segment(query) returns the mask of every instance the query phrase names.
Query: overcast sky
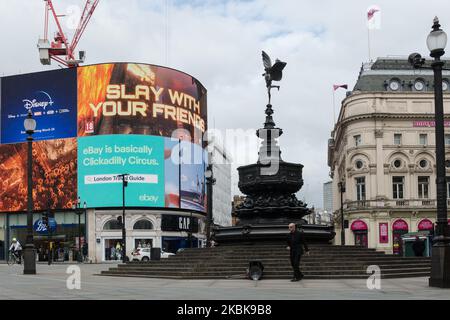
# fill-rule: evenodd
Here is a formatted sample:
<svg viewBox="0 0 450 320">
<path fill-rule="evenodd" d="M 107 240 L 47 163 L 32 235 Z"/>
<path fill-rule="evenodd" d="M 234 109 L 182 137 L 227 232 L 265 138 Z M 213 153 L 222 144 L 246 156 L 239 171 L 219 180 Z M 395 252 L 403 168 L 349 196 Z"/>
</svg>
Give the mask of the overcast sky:
<svg viewBox="0 0 450 320">
<path fill-rule="evenodd" d="M 445 0 L 391 0 L 379 1 L 353 0 L 275 0 L 238 1 L 208 0 L 101 0 L 78 48 L 87 51 L 87 64 L 109 62 L 138 62 L 163 65 L 182 70 L 199 79 L 208 90 L 208 110 L 209 126 L 222 130 L 233 129 L 250 130 L 251 134 L 264 123 L 264 111 L 267 101 L 260 50 L 265 50 L 273 59 L 278 58 L 287 62 L 280 92 L 273 92 L 274 120 L 285 131 L 280 140 L 282 156 L 285 161 L 302 163 L 305 184 L 299 196 L 310 206 L 322 207 L 322 184 L 329 180 L 327 161 L 327 143 L 333 123 L 332 84 L 348 84 L 350 89 L 354 86 L 362 62 L 368 61 L 366 14 L 368 6 L 377 5 L 381 8 L 381 29 L 371 31 L 372 57 L 407 54 L 417 51 L 427 56 L 425 41 L 434 17 L 438 13 L 443 30 L 450 30 L 450 2 Z M 44 2 L 40 0 L 14 1 L 0 0 L 0 75 L 7 75 L 45 70 L 59 66 L 40 66 L 36 46 L 38 38 L 43 35 L 44 17 Z M 243 139 L 236 141 L 228 139 L 228 146 L 235 160 L 233 168 L 233 192 L 238 193 L 236 167 L 256 161 L 258 150 L 243 143 Z M 53 0 L 59 13 L 69 13 L 85 2 L 80 0 Z M 336 115 L 346 91 L 339 89 L 336 93 Z M 71 21 L 67 17 L 64 28 L 70 27 Z"/>
</svg>

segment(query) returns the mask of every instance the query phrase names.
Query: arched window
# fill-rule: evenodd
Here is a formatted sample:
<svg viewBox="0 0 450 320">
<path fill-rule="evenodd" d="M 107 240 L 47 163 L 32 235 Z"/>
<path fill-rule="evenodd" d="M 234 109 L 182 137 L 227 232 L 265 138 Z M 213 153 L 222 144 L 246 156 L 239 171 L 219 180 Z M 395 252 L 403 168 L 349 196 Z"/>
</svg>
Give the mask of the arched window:
<svg viewBox="0 0 450 320">
<path fill-rule="evenodd" d="M 120 230 L 122 227 L 119 222 L 115 219 L 112 219 L 105 223 L 103 230 Z"/>
<path fill-rule="evenodd" d="M 143 219 L 141 220 L 139 220 L 134 224 L 133 229 L 136 230 L 148 230 L 153 229 L 153 225 L 150 221 Z"/>
</svg>

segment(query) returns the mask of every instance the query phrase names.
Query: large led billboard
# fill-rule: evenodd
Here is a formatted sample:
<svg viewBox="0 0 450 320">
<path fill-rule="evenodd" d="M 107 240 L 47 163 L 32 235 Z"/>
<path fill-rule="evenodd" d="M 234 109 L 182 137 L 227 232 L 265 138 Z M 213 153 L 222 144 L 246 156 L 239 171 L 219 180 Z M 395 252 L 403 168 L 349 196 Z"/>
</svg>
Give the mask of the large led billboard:
<svg viewBox="0 0 450 320">
<path fill-rule="evenodd" d="M 77 199 L 77 138 L 70 138 L 68 139 L 59 139 L 33 142 L 33 188 L 34 210 L 45 210 L 49 208 L 71 209 L 74 199 Z M 14 144 L 6 144 L 0 145 L 0 211 L 24 211 L 27 207 L 27 143 L 16 143 Z"/>
<path fill-rule="evenodd" d="M 1 144 L 13 143 L 26 141 L 27 135 L 24 128 L 24 120 L 30 110 L 37 124 L 35 132 L 33 135 L 34 140 L 45 140 L 63 138 L 76 137 L 77 133 L 76 129 L 77 109 L 77 74 L 75 69 L 67 69 L 5 77 L 2 79 L 1 96 Z"/>
<path fill-rule="evenodd" d="M 194 78 L 180 71 L 162 67 L 144 64 L 118 63 L 87 66 L 78 68 L 78 136 L 84 136 L 108 134 L 140 134 L 170 137 L 174 136 L 174 132 L 186 132 L 191 142 L 202 144 L 202 134 L 206 129 L 207 110 L 206 99 L 206 89 Z"/>
<path fill-rule="evenodd" d="M 203 134 L 207 126 L 207 109 L 206 90 L 198 80 L 180 71 L 153 65 L 128 63 L 116 63 L 57 70 L 0 78 L 0 143 L 0 176 L 0 211 L 16 212 L 27 210 L 27 147 L 23 121 L 30 110 L 37 124 L 33 137 L 33 195 L 35 210 L 56 209 L 71 209 L 78 197 L 90 208 L 122 207 L 122 183 L 118 175 L 125 173 L 130 174 L 126 195 L 126 207 L 176 208 L 206 212 L 206 190 Z"/>
<path fill-rule="evenodd" d="M 164 194 L 164 138 L 160 137 L 140 135 L 102 135 L 79 138 L 78 143 L 78 190 L 80 198 L 88 203 L 90 207 L 116 207 L 122 205 L 122 182 L 120 174 L 129 174 L 126 192 L 126 206 L 164 207 L 165 203 Z"/>
<path fill-rule="evenodd" d="M 206 212 L 205 182 L 203 149 L 199 146 L 190 142 L 170 139 L 165 137 L 140 135 L 101 135 L 97 136 L 83 137 L 78 138 L 78 193 L 82 201 L 86 201 L 88 207 L 122 207 L 122 181 L 121 174 L 129 174 L 127 179 L 128 183 L 125 192 L 125 206 L 130 207 L 165 207 L 187 209 Z"/>
</svg>

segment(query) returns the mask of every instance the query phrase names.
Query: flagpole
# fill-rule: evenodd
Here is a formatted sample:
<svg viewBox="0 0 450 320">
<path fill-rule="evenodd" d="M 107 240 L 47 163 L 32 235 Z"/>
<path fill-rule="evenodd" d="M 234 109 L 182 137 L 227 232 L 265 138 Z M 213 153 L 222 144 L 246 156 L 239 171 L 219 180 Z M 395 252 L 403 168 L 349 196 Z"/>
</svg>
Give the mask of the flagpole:
<svg viewBox="0 0 450 320">
<path fill-rule="evenodd" d="M 369 62 L 371 62 L 371 53 L 370 38 L 370 29 L 369 27 L 367 28 L 368 32 L 368 48 Z"/>
<path fill-rule="evenodd" d="M 333 122 L 334 120 L 333 126 L 337 125 L 336 124 L 335 106 L 335 90 L 333 87 Z"/>
</svg>

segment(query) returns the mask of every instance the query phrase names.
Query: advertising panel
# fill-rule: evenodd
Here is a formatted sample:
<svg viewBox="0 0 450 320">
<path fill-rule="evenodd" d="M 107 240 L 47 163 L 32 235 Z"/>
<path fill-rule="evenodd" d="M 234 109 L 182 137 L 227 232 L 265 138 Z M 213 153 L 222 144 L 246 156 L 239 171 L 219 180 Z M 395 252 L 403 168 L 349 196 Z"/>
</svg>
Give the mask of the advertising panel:
<svg viewBox="0 0 450 320">
<path fill-rule="evenodd" d="M 122 179 L 117 176 L 124 173 L 129 174 L 125 206 L 165 207 L 164 176 L 164 138 L 160 137 L 139 135 L 103 135 L 79 138 L 78 143 L 78 189 L 81 200 L 86 202 L 89 207 L 113 207 L 122 206 Z"/>
<path fill-rule="evenodd" d="M 76 170 L 77 166 L 77 142 L 76 138 L 71 138 L 67 139 L 61 139 L 33 142 L 33 197 L 35 210 L 44 210 L 49 208 L 70 209 L 72 206 L 72 201 L 77 198 L 77 174 Z M 0 145 L 0 211 L 24 211 L 27 207 L 27 143 L 10 144 Z"/>
<path fill-rule="evenodd" d="M 206 212 L 206 180 L 205 175 L 206 165 L 204 159 L 205 153 L 201 146 L 184 141 L 181 141 L 181 174 L 180 178 L 181 180 L 180 184 L 181 194 L 181 208 Z"/>
<path fill-rule="evenodd" d="M 379 243 L 388 243 L 389 241 L 388 227 L 388 223 L 379 223 Z"/>
<path fill-rule="evenodd" d="M 90 207 L 122 207 L 122 183 L 118 174 L 130 173 L 126 196 L 126 207 L 158 207 L 176 208 L 206 212 L 205 154 L 203 138 L 207 120 L 207 91 L 198 80 L 182 72 L 168 68 L 145 64 L 116 63 L 57 70 L 0 78 L 0 211 L 14 212 L 27 210 L 27 148 L 24 121 L 30 110 L 37 125 L 33 138 L 33 188 L 34 210 L 59 209 L 70 209 L 78 197 Z"/>
<path fill-rule="evenodd" d="M 78 68 L 78 136 L 85 136 L 111 134 L 141 134 L 170 137 L 175 136 L 184 136 L 182 140 L 187 140 L 202 145 L 202 133 L 206 131 L 207 112 L 206 89 L 194 78 L 182 72 L 167 68 L 144 64 L 118 63 L 87 66 Z"/>
<path fill-rule="evenodd" d="M 161 231 L 174 231 L 178 232 L 183 231 L 197 233 L 199 229 L 199 223 L 198 218 L 192 217 L 173 215 L 162 215 L 161 224 Z"/>
<path fill-rule="evenodd" d="M 1 144 L 27 141 L 26 140 L 27 135 L 24 128 L 24 120 L 30 110 L 37 124 L 35 132 L 33 135 L 34 140 L 43 140 L 76 137 L 77 133 L 76 129 L 77 117 L 77 74 L 75 69 L 65 69 L 52 71 L 5 77 L 2 79 L 1 96 Z"/>
</svg>

